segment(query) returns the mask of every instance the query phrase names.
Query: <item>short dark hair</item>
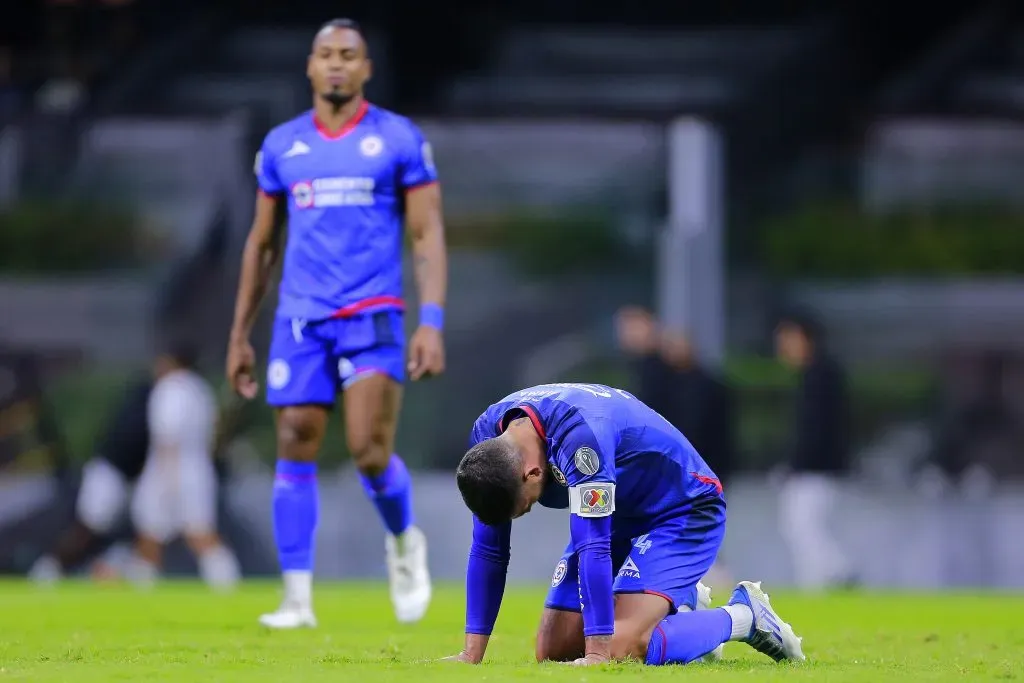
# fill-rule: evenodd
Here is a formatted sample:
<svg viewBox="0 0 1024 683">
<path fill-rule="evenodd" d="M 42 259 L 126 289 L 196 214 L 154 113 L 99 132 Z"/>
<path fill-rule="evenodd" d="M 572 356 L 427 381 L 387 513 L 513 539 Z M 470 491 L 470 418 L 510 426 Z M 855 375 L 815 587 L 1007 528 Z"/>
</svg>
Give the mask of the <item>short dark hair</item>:
<svg viewBox="0 0 1024 683">
<path fill-rule="evenodd" d="M 367 54 L 369 51 L 369 44 L 365 33 L 360 23 L 355 20 L 348 18 L 336 18 L 324 23 L 318 30 L 316 34 L 318 37 L 322 31 L 329 29 L 347 29 L 358 33 L 366 49 Z"/>
<path fill-rule="evenodd" d="M 463 457 L 456 471 L 457 484 L 467 507 L 484 523 L 492 526 L 510 521 L 513 517 L 522 482 L 521 458 L 513 443 L 499 437 L 482 441 L 471 448 Z"/>
</svg>

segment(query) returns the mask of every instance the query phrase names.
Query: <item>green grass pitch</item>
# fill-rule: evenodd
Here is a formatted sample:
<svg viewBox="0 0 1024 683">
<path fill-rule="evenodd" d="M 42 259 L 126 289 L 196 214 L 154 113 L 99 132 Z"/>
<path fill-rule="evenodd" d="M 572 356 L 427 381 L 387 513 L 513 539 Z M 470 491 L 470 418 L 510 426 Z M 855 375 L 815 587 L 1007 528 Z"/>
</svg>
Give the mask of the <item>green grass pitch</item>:
<svg viewBox="0 0 1024 683">
<path fill-rule="evenodd" d="M 277 605 L 277 584 L 251 581 L 234 595 L 212 595 L 200 584 L 168 582 L 145 594 L 123 586 L 70 583 L 44 590 L 23 582 L 0 583 L 0 683 L 12 681 L 95 683 L 138 681 L 281 683 L 409 681 L 445 683 L 543 680 L 581 682 L 684 679 L 706 681 L 826 681 L 831 682 L 1024 680 L 1024 595 L 856 593 L 814 597 L 779 592 L 772 601 L 803 637 L 809 663 L 779 666 L 740 643 L 727 644 L 724 663 L 656 668 L 627 663 L 586 670 L 532 662 L 533 638 L 544 594 L 544 586 L 509 588 L 485 665 L 478 667 L 435 661 L 460 650 L 464 605 L 459 586 L 439 585 L 431 611 L 421 624 L 401 627 L 394 622 L 384 585 L 363 583 L 318 585 L 316 603 L 320 627 L 313 631 L 267 632 L 255 623 L 257 615 Z"/>
</svg>

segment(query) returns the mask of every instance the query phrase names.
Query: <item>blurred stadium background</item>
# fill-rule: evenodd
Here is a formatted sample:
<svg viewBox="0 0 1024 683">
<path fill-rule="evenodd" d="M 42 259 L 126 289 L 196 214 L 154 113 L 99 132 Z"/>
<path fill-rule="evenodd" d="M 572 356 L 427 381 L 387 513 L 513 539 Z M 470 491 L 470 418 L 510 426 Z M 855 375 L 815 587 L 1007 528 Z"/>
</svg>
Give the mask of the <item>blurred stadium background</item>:
<svg viewBox="0 0 1024 683">
<path fill-rule="evenodd" d="M 368 28 L 375 70 L 370 99 L 414 118 L 432 141 L 443 182 L 451 262 L 448 326 L 449 371 L 442 379 L 408 388 L 398 449 L 418 471 L 417 506 L 437 578 L 461 579 L 471 526 L 451 481 L 470 423 L 488 403 L 521 386 L 548 381 L 594 381 L 629 387 L 636 381 L 615 342 L 614 313 L 625 304 L 651 307 L 669 327 L 686 331 L 737 392 L 737 472 L 729 489 L 730 527 L 725 553 L 732 571 L 788 584 L 794 567 L 779 545 L 777 468 L 789 458 L 795 378 L 773 360 L 772 335 L 776 314 L 793 306 L 817 312 L 850 376 L 853 468 L 840 493 L 837 532 L 868 586 L 1024 586 L 1024 486 L 1024 13 L 1012 3 L 907 3 L 743 0 L 609 3 L 568 0 L 433 3 L 191 0 L 24 1 L 5 9 L 0 50 L 0 572 L 23 573 L 70 518 L 79 471 L 127 379 L 146 369 L 160 330 L 172 325 L 197 331 L 208 377 L 219 385 L 242 242 L 251 218 L 254 152 L 268 128 L 310 106 L 303 65 L 315 27 L 337 14 L 354 16 Z M 247 407 L 225 452 L 224 527 L 249 576 L 276 572 L 269 509 L 273 454 L 271 413 L 258 404 Z M 318 570 L 332 578 L 384 576 L 382 541 L 347 461 L 337 427 L 325 452 Z M 518 525 L 511 572 L 518 579 L 546 581 L 566 534 L 557 514 L 537 514 Z M 170 559 L 171 571 L 192 572 L 184 552 Z"/>
</svg>

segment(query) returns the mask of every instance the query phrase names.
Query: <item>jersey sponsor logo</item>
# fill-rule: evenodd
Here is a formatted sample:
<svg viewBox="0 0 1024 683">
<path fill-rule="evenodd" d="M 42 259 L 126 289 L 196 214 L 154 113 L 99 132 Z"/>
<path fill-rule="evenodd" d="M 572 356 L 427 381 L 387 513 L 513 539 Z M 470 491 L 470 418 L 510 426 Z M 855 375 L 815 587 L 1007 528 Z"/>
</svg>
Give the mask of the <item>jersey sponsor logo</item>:
<svg viewBox="0 0 1024 683">
<path fill-rule="evenodd" d="M 280 389 L 286 386 L 290 380 L 290 367 L 288 363 L 281 359 L 274 359 L 269 363 L 267 373 L 267 383 L 270 388 L 275 389 Z"/>
<path fill-rule="evenodd" d="M 551 587 L 558 587 L 563 581 L 567 573 L 567 562 L 564 558 L 559 560 L 554 570 L 551 582 Z"/>
<path fill-rule="evenodd" d="M 305 180 L 294 183 L 290 188 L 295 207 L 299 209 L 353 206 L 371 206 L 375 204 L 375 179 L 370 177 L 330 177 L 315 179 L 311 181 Z"/>
<path fill-rule="evenodd" d="M 636 579 L 640 579 L 640 570 L 633 560 L 628 556 L 618 573 L 618 576 Z"/>
<path fill-rule="evenodd" d="M 584 476 L 591 476 L 597 473 L 600 468 L 600 459 L 596 451 L 589 447 L 584 446 L 580 448 L 575 452 L 574 459 L 577 470 Z"/>
<path fill-rule="evenodd" d="M 283 154 L 281 158 L 289 158 L 301 155 L 309 154 L 311 151 L 310 147 L 305 143 L 297 139 L 292 145 L 290 149 Z"/>
<path fill-rule="evenodd" d="M 615 509 L 614 495 L 615 483 L 593 483 L 570 487 L 570 512 L 581 517 L 602 517 L 611 515 Z"/>
<path fill-rule="evenodd" d="M 382 138 L 376 135 L 369 135 L 360 140 L 360 152 L 366 157 L 376 157 L 383 151 L 384 145 Z"/>
<path fill-rule="evenodd" d="M 565 476 L 561 470 L 553 463 L 550 464 L 550 469 L 554 478 L 559 485 L 563 486 L 567 486 L 567 480 Z"/>
</svg>

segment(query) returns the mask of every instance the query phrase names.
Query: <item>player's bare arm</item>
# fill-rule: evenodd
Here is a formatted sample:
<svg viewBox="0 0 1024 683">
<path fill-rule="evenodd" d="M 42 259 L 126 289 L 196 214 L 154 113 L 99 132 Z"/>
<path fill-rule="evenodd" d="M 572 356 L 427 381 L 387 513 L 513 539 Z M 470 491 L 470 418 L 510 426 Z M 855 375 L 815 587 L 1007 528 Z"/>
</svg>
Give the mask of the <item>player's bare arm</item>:
<svg viewBox="0 0 1024 683">
<path fill-rule="evenodd" d="M 447 253 L 445 241 L 440 187 L 436 182 L 410 190 L 407 194 L 406 205 L 406 222 L 412 241 L 415 274 L 421 305 L 421 316 L 420 325 L 410 342 L 409 372 L 413 380 L 440 374 L 444 370 L 445 362 L 443 340 L 440 328 L 440 320 L 434 322 L 431 316 L 441 316 L 445 302 L 447 287 Z"/>
<path fill-rule="evenodd" d="M 241 272 L 227 358 L 227 377 L 233 389 L 244 398 L 255 398 L 258 387 L 254 377 L 255 355 L 249 341 L 250 334 L 275 267 L 280 257 L 282 244 L 283 223 L 278 220 L 278 198 L 259 191 L 256 199 L 253 223 L 244 248 L 241 267 Z"/>
<path fill-rule="evenodd" d="M 489 640 L 489 636 L 481 634 L 466 634 L 464 649 L 457 655 L 444 658 L 442 661 L 451 661 L 472 664 L 478 664 L 482 662 Z"/>
<path fill-rule="evenodd" d="M 610 662 L 611 656 L 613 635 L 598 635 L 586 638 L 586 648 L 584 657 L 574 661 L 573 664 L 577 666 L 586 666 Z"/>
</svg>

